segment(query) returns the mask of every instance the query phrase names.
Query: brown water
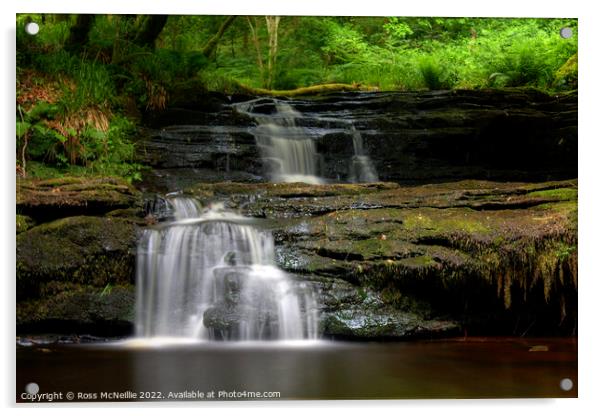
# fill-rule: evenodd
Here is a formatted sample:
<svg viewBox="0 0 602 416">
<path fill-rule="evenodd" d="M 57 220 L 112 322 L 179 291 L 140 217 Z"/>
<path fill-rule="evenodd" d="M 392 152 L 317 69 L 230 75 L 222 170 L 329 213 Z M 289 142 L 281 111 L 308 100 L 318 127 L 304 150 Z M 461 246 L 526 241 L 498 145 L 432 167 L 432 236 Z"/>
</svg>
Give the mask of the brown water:
<svg viewBox="0 0 602 416">
<path fill-rule="evenodd" d="M 160 400 L 184 398 L 203 392 L 203 400 L 253 399 L 241 392 L 277 392 L 278 397 L 263 400 L 327 399 L 476 398 L 577 397 L 577 340 L 573 338 L 552 339 L 498 338 L 470 338 L 463 339 L 385 343 L 357 343 L 323 342 L 306 345 L 274 343 L 251 344 L 235 343 L 164 344 L 148 345 L 136 342 L 77 345 L 42 345 L 17 348 L 17 401 L 27 401 L 22 395 L 28 382 L 39 384 L 39 393 L 56 393 L 54 401 L 68 401 L 66 392 L 74 392 L 76 401 L 97 400 L 108 401 L 102 392 L 122 393 L 121 400 L 140 400 L 143 393 L 146 400 Z M 574 384 L 567 392 L 560 387 L 561 379 L 570 378 Z"/>
</svg>

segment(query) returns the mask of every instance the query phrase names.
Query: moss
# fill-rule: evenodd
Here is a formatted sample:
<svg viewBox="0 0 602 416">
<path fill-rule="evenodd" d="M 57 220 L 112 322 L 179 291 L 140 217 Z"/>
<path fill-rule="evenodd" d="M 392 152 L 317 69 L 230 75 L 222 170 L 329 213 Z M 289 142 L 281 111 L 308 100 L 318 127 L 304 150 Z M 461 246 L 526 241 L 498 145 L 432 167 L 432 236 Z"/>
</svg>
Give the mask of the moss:
<svg viewBox="0 0 602 416">
<path fill-rule="evenodd" d="M 576 188 L 560 188 L 556 189 L 551 189 L 531 192 L 526 195 L 532 197 L 539 198 L 554 199 L 558 201 L 576 201 L 578 192 Z"/>
<path fill-rule="evenodd" d="M 403 225 L 405 229 L 416 230 L 430 230 L 441 233 L 452 232 L 462 232 L 474 234 L 479 233 L 485 234 L 490 232 L 490 227 L 485 224 L 489 221 L 488 217 L 477 214 L 472 210 L 463 208 L 443 210 L 425 208 L 408 212 L 408 215 L 403 216 Z"/>
<path fill-rule="evenodd" d="M 47 292 L 43 298 L 27 300 L 18 302 L 16 311 L 17 325 L 26 325 L 46 321 L 69 321 L 81 323 L 95 323 L 101 321 L 134 321 L 135 305 L 135 288 L 131 285 L 119 285 L 113 288 L 110 293 L 102 294 L 102 289 L 92 286 L 86 285 L 70 284 L 60 289 L 56 288 L 51 292 Z"/>
<path fill-rule="evenodd" d="M 245 195 L 252 194 L 270 198 L 276 197 L 281 198 L 322 197 L 334 196 L 357 195 L 372 193 L 390 189 L 397 189 L 400 185 L 393 183 L 347 184 L 338 184 L 314 185 L 303 183 L 243 183 L 223 182 L 225 183 L 206 184 L 202 184 L 189 188 L 185 192 L 191 195 L 196 195 L 203 197 L 221 195 L 234 195 L 241 194 Z"/>
<path fill-rule="evenodd" d="M 427 310 L 421 306 L 424 300 L 434 306 L 453 305 L 459 314 L 463 309 L 462 302 L 480 303 L 481 291 L 491 297 L 488 303 L 510 310 L 523 308 L 525 303 L 540 299 L 546 304 L 562 298 L 576 289 L 576 190 L 570 181 L 565 183 L 503 185 L 498 189 L 481 182 L 470 184 L 478 194 L 467 196 L 465 189 L 453 192 L 450 186 L 429 186 L 433 196 L 428 196 L 423 186 L 419 193 L 430 204 L 448 204 L 436 208 L 404 205 L 365 210 L 337 210 L 321 216 L 305 219 L 309 229 L 302 235 L 285 237 L 287 244 L 301 246 L 312 258 L 312 264 L 322 264 L 312 270 L 317 273 L 339 276 L 377 291 L 387 304 L 411 310 Z M 484 198 L 500 203 L 489 209 L 475 203 Z M 380 192 L 381 197 L 389 198 L 403 190 L 389 190 Z M 474 207 L 460 207 L 453 204 L 469 201 Z M 412 293 L 412 302 L 408 302 L 408 293 Z M 508 203 L 509 198 L 520 203 Z M 378 192 L 371 197 L 380 198 Z M 294 242 L 301 237 L 303 242 Z"/>
<path fill-rule="evenodd" d="M 16 233 L 18 234 L 22 232 L 26 231 L 35 225 L 35 224 L 34 220 L 30 217 L 23 215 L 16 214 Z"/>
<path fill-rule="evenodd" d="M 434 267 L 437 263 L 431 256 L 425 255 L 423 256 L 419 256 L 408 258 L 401 260 L 401 263 L 408 267 Z"/>
<path fill-rule="evenodd" d="M 16 199 L 17 211 L 36 218 L 44 219 L 69 215 L 102 214 L 113 210 L 140 206 L 142 202 L 141 195 L 135 188 L 122 179 L 112 177 L 100 178 L 65 177 L 46 180 L 40 180 L 28 178 L 21 178 L 17 180 L 17 188 Z"/>
<path fill-rule="evenodd" d="M 395 242 L 378 237 L 377 238 L 373 238 L 352 242 L 352 247 L 350 252 L 359 254 L 358 258 L 365 259 L 369 259 L 380 258 L 390 256 L 395 252 Z"/>
<path fill-rule="evenodd" d="M 62 281 L 103 287 L 108 283 L 127 283 L 132 281 L 133 276 L 136 235 L 136 226 L 129 220 L 118 218 L 79 217 L 66 218 L 37 226 L 17 236 L 17 292 L 19 298 L 37 297 L 42 283 L 52 281 Z"/>
<path fill-rule="evenodd" d="M 578 55 L 579 54 L 575 53 L 559 68 L 555 75 L 554 85 L 558 87 L 562 86 L 570 88 L 577 88 L 578 76 Z"/>
</svg>

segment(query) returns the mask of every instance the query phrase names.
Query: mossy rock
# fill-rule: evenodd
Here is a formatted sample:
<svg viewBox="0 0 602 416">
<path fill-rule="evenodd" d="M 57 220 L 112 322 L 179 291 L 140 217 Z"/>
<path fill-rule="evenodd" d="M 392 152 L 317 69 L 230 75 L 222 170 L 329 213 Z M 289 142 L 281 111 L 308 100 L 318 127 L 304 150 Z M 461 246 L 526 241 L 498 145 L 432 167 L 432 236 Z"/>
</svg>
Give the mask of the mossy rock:
<svg viewBox="0 0 602 416">
<path fill-rule="evenodd" d="M 18 299 L 37 297 L 44 282 L 57 281 L 104 287 L 108 284 L 124 284 L 133 282 L 134 276 L 137 225 L 128 219 L 79 216 L 65 218 L 37 226 L 17 235 L 16 267 L 17 271 L 17 291 Z"/>
<path fill-rule="evenodd" d="M 409 187 L 401 187 L 395 183 L 309 185 L 298 183 L 256 183 L 252 184 L 231 182 L 208 184 L 199 184 L 185 190 L 186 194 L 197 198 L 207 204 L 217 200 L 225 202 L 227 207 L 242 210 L 246 215 L 269 219 L 315 216 L 326 214 L 336 215 L 336 211 L 351 211 L 357 213 L 367 210 L 381 208 L 420 208 L 424 207 L 441 208 L 468 208 L 478 210 L 522 209 L 550 202 L 565 200 L 571 194 L 576 194 L 577 182 L 572 180 L 536 183 L 512 183 L 466 180 L 465 181 Z M 553 192 L 538 195 L 533 192 L 558 190 L 557 195 Z"/>
<path fill-rule="evenodd" d="M 133 324 L 135 317 L 135 288 L 129 284 L 100 288 L 95 286 L 72 284 L 64 285 L 60 291 L 48 293 L 43 298 L 26 300 L 17 303 L 16 320 L 18 326 L 29 326 L 47 322 L 62 322 L 72 326 L 76 326 L 84 324 L 97 324 L 105 322 L 121 322 Z"/>
<path fill-rule="evenodd" d="M 201 184 L 188 188 L 185 192 L 190 195 L 204 198 L 217 196 L 246 195 L 259 195 L 263 198 L 284 198 L 286 199 L 307 197 L 311 198 L 316 197 L 325 197 L 351 195 L 351 196 L 372 193 L 386 190 L 399 188 L 399 184 L 380 182 L 374 183 L 352 184 L 337 184 L 315 185 L 304 183 L 247 183 L 223 182 L 222 183 L 206 184 Z"/>
<path fill-rule="evenodd" d="M 113 210 L 137 207 L 142 205 L 141 193 L 123 179 L 112 177 L 101 178 L 69 177 L 63 177 L 44 180 L 40 180 L 33 178 L 18 178 L 17 183 L 16 202 L 17 212 L 35 218 L 39 223 L 62 217 L 81 215 L 101 215 Z"/>
<path fill-rule="evenodd" d="M 389 308 L 414 314 L 428 322 L 440 313 L 469 324 L 487 325 L 500 320 L 509 326 L 514 313 L 527 317 L 539 316 L 538 322 L 550 326 L 563 324 L 566 331 L 576 319 L 575 298 L 577 283 L 577 189 L 575 180 L 532 184 L 462 181 L 462 182 L 383 190 L 346 199 L 346 195 L 274 200 L 283 214 L 298 213 L 300 204 L 326 209 L 325 213 L 318 212 L 293 220 L 285 217 L 268 221 L 282 247 L 279 251 L 288 255 L 277 256 L 283 268 L 298 274 L 342 279 L 355 286 L 374 292 Z M 328 318 L 333 331 L 350 336 L 363 332 L 352 330 L 353 322 L 363 322 L 361 328 L 371 328 L 373 334 L 400 331 L 386 321 L 371 323 L 358 312 L 372 313 L 366 305 L 359 306 L 355 303 L 335 306 L 333 310 L 355 310 L 353 317 Z M 366 208 L 353 208 L 360 197 Z M 249 204 L 259 204 L 261 197 Z"/>
</svg>

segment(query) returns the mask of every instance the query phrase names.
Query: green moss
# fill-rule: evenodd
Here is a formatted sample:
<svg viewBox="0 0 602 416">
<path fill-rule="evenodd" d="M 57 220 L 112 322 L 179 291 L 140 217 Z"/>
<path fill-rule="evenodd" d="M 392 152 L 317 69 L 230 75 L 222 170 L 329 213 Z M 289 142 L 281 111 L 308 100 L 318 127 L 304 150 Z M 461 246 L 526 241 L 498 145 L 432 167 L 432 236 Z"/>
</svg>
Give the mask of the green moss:
<svg viewBox="0 0 602 416">
<path fill-rule="evenodd" d="M 578 190 L 575 188 L 559 188 L 557 189 L 553 189 L 531 192 L 526 195 L 532 197 L 538 198 L 553 199 L 560 201 L 577 201 Z"/>
<path fill-rule="evenodd" d="M 16 233 L 18 234 L 27 230 L 34 226 L 35 223 L 33 219 L 27 216 L 17 214 L 16 217 Z"/>
<path fill-rule="evenodd" d="M 407 258 L 400 261 L 402 264 L 408 267 L 416 267 L 414 268 L 423 267 L 430 267 L 434 266 L 438 264 L 431 256 L 425 255 L 423 256 L 419 256 Z"/>
<path fill-rule="evenodd" d="M 396 189 L 400 186 L 395 183 L 346 184 L 313 185 L 304 183 L 245 183 L 223 182 L 225 183 L 205 184 L 200 184 L 187 189 L 185 193 L 204 197 L 216 195 L 245 195 L 252 194 L 270 198 L 274 197 L 285 198 L 316 197 L 343 196 L 348 195 L 358 195 L 372 193 L 390 189 Z"/>
<path fill-rule="evenodd" d="M 101 321 L 126 321 L 133 322 L 135 317 L 135 288 L 131 285 L 121 285 L 113 287 L 110 293 L 103 294 L 101 289 L 93 286 L 72 284 L 51 292 L 46 292 L 44 298 L 25 300 L 17 303 L 16 316 L 17 325 L 29 324 L 51 320 L 69 321 L 83 323 L 95 323 Z"/>
<path fill-rule="evenodd" d="M 381 238 L 372 238 L 353 242 L 350 252 L 359 254 L 364 259 L 368 259 L 391 256 L 395 251 L 396 242 L 389 240 L 384 240 Z"/>
<path fill-rule="evenodd" d="M 19 298 L 34 297 L 38 295 L 42 283 L 52 281 L 62 281 L 103 287 L 108 283 L 127 283 L 133 281 L 135 260 L 136 226 L 130 220 L 118 218 L 80 217 L 70 217 L 40 225 L 17 235 L 17 292 Z"/>
<path fill-rule="evenodd" d="M 18 209 L 32 211 L 53 208 L 68 208 L 79 207 L 83 212 L 87 209 L 95 209 L 110 210 L 134 206 L 141 204 L 141 193 L 124 180 L 113 177 L 93 178 L 71 177 L 62 177 L 47 180 L 25 179 L 21 178 L 17 182 L 16 204 Z"/>
<path fill-rule="evenodd" d="M 577 88 L 578 76 L 578 53 L 575 53 L 558 69 L 555 75 L 554 85 L 558 87 L 562 86 L 572 88 Z"/>
</svg>

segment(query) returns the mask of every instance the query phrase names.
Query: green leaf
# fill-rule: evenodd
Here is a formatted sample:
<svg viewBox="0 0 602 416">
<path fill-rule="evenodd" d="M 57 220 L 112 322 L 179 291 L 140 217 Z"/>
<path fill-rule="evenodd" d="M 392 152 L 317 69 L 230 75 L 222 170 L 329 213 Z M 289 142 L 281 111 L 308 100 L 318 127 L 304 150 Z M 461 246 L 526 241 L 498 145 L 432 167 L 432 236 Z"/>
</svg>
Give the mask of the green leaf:
<svg viewBox="0 0 602 416">
<path fill-rule="evenodd" d="M 26 122 L 18 122 L 20 121 L 16 122 L 16 135 L 18 138 L 22 138 L 24 136 L 30 131 L 31 125 L 30 123 Z"/>
<path fill-rule="evenodd" d="M 37 103 L 28 113 L 29 118 L 33 120 L 38 120 L 44 118 L 50 119 L 54 118 L 58 110 L 57 106 L 53 104 L 46 102 L 42 101 Z"/>
<path fill-rule="evenodd" d="M 62 143 L 64 143 L 67 141 L 67 137 L 64 136 L 60 133 L 55 130 L 50 129 L 49 131 L 53 137 Z"/>
</svg>

